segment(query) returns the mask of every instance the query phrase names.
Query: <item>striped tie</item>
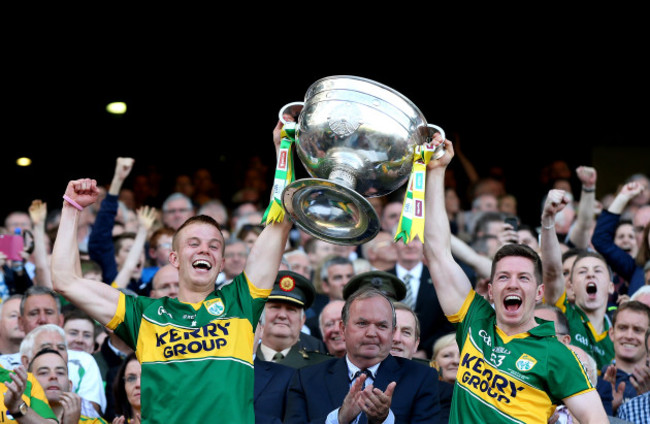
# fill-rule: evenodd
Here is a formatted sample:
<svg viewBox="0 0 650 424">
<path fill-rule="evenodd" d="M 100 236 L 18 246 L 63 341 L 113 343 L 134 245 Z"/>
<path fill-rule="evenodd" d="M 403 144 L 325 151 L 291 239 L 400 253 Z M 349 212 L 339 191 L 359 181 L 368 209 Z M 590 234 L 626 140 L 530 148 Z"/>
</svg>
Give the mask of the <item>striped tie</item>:
<svg viewBox="0 0 650 424">
<path fill-rule="evenodd" d="M 414 309 L 415 305 L 415 296 L 414 296 L 412 287 L 410 281 L 413 277 L 411 274 L 408 273 L 404 275 L 403 279 L 406 289 L 406 293 L 405 298 L 401 301 L 404 303 L 413 309 Z"/>
</svg>

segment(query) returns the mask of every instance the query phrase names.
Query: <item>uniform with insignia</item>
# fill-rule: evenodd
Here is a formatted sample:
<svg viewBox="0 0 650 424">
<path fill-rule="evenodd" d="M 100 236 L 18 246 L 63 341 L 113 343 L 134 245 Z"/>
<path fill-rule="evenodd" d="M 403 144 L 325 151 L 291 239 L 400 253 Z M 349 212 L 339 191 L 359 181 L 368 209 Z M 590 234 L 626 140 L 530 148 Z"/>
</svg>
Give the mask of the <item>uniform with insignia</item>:
<svg viewBox="0 0 650 424">
<path fill-rule="evenodd" d="M 149 400 L 141 406 L 143 421 L 149 423 L 182 423 L 221 422 L 254 423 L 253 399 L 254 381 L 253 356 L 254 332 L 270 290 L 257 289 L 242 272 L 232 283 L 212 292 L 203 302 L 192 304 L 165 297 L 160 299 L 130 296 L 121 293 L 115 316 L 107 326 L 111 329 L 133 349 L 142 365 L 141 393 L 143 399 Z M 168 396 L 177 390 L 183 386 L 183 396 Z"/>
<path fill-rule="evenodd" d="M 556 406 L 563 399 L 594 390 L 580 361 L 570 349 L 557 340 L 553 322 L 536 319 L 539 325 L 524 333 L 508 336 L 496 326 L 496 314 L 489 302 L 472 290 L 467 297 L 460 311 L 448 317 L 457 329 L 457 340 L 460 350 L 460 362 L 454 390 L 449 422 L 468 422 L 545 424 L 554 412 Z"/>
<path fill-rule="evenodd" d="M 279 272 L 272 290 L 268 297 L 268 301 L 273 302 L 283 302 L 296 305 L 306 311 L 313 303 L 315 296 L 315 291 L 311 283 L 301 275 L 291 271 L 283 271 Z M 322 340 L 301 331 L 298 341 L 291 347 L 286 355 L 281 359 L 276 359 L 275 362 L 294 368 L 299 368 L 331 358 L 328 354 L 326 358 L 321 357 L 326 354 L 327 350 Z M 268 361 L 272 359 L 272 351 L 268 358 L 264 353 L 261 343 L 256 352 L 256 356 L 262 360 Z M 267 353 L 271 349 L 267 347 Z"/>
</svg>

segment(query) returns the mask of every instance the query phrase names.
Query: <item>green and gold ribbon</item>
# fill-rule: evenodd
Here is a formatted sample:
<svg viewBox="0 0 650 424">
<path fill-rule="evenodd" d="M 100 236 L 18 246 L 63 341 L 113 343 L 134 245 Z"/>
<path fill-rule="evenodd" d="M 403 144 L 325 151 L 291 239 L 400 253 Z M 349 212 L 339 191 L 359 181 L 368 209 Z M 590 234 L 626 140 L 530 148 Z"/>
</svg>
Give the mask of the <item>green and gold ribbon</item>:
<svg viewBox="0 0 650 424">
<path fill-rule="evenodd" d="M 426 172 L 426 167 L 432 156 L 435 148 L 432 144 L 416 145 L 415 147 L 412 170 L 408 182 L 401 215 L 394 240 L 397 241 L 401 239 L 407 244 L 418 236 L 423 243 L 424 237 L 425 190 Z"/>
<path fill-rule="evenodd" d="M 283 222 L 285 213 L 281 198 L 284 188 L 289 184 L 294 181 L 293 152 L 293 145 L 295 141 L 295 136 L 296 122 L 288 122 L 284 124 L 281 133 L 281 142 L 278 153 L 271 201 L 265 212 L 262 221 L 266 225 L 278 222 Z"/>
</svg>

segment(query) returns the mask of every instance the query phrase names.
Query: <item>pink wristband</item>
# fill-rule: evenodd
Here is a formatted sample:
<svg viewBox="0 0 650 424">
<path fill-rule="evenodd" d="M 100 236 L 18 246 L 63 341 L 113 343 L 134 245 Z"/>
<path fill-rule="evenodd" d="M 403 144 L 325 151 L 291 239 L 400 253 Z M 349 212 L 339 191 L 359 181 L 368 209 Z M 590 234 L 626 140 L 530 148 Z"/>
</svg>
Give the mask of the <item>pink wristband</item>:
<svg viewBox="0 0 650 424">
<path fill-rule="evenodd" d="M 63 195 L 63 199 L 67 202 L 72 206 L 80 211 L 82 211 L 84 208 L 68 196 L 67 195 Z"/>
</svg>

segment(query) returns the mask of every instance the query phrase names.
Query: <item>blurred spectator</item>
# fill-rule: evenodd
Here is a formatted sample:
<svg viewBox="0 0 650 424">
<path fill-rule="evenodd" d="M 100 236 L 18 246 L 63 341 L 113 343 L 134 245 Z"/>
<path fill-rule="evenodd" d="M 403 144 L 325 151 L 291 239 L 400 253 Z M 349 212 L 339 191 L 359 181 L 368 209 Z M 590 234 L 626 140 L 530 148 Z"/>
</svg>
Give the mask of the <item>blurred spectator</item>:
<svg viewBox="0 0 650 424">
<path fill-rule="evenodd" d="M 123 361 L 114 379 L 110 384 L 115 399 L 114 410 L 116 417 L 122 417 L 127 421 L 117 421 L 121 423 L 140 424 L 141 402 L 140 384 L 141 374 L 141 365 L 134 353 L 130 353 Z"/>
<path fill-rule="evenodd" d="M 171 193 L 165 200 L 162 205 L 162 221 L 164 225 L 176 230 L 189 218 L 195 215 L 195 210 L 191 199 L 181 193 Z"/>
<path fill-rule="evenodd" d="M 25 335 L 19 323 L 20 311 L 20 305 L 23 295 L 15 294 L 0 303 L 0 355 L 18 353 L 20 344 Z"/>
</svg>

